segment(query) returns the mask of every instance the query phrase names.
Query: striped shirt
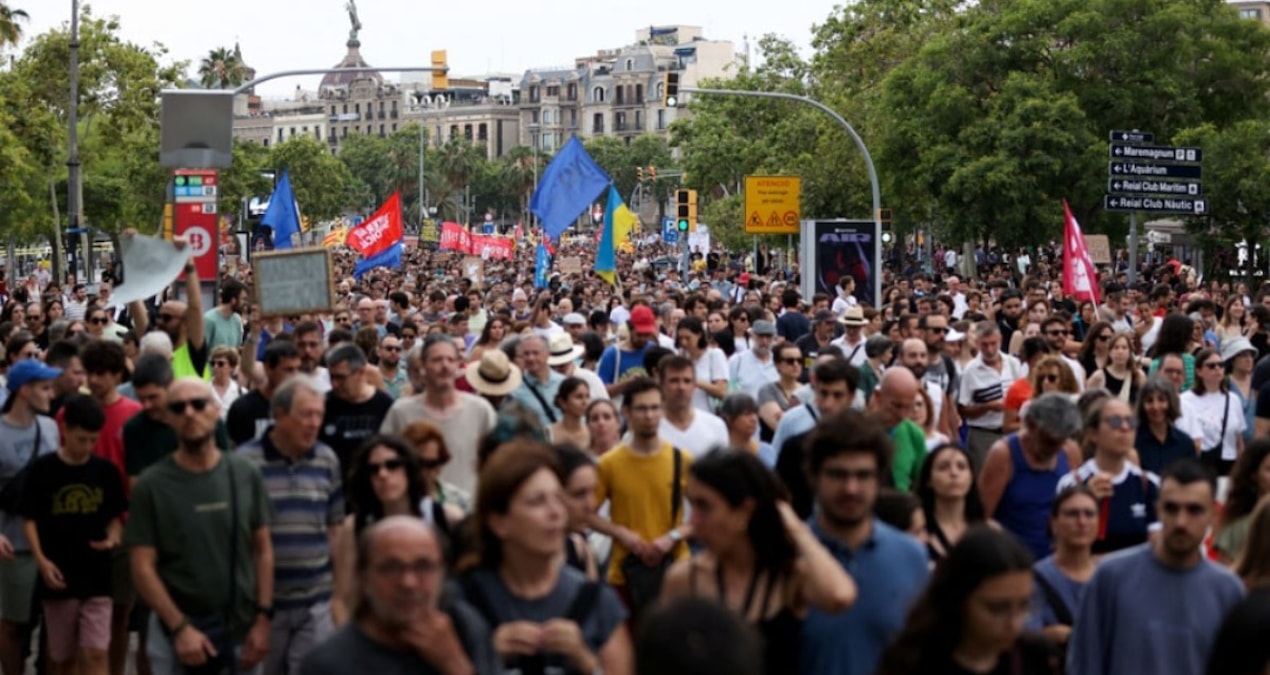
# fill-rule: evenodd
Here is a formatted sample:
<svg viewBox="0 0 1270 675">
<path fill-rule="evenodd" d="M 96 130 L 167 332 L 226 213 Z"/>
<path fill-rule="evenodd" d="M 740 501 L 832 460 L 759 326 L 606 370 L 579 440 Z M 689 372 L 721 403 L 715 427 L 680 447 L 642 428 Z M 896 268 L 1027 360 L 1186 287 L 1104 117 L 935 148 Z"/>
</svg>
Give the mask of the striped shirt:
<svg viewBox="0 0 1270 675">
<path fill-rule="evenodd" d="M 1006 391 L 1022 374 L 1021 366 L 1015 358 L 1003 352 L 1000 356 L 1000 370 L 985 364 L 980 356 L 975 357 L 966 367 L 960 378 L 958 402 L 961 406 L 976 405 L 1004 400 Z M 1003 411 L 989 411 L 977 417 L 966 419 L 967 426 L 989 430 L 999 431 L 1003 425 Z"/>
<path fill-rule="evenodd" d="M 296 461 L 280 453 L 266 432 L 258 439 L 241 446 L 238 453 L 260 469 L 274 512 L 270 530 L 275 566 L 274 606 L 281 610 L 306 607 L 331 599 L 333 579 L 328 528 L 341 522 L 345 512 L 339 460 L 331 448 L 319 443 Z"/>
</svg>

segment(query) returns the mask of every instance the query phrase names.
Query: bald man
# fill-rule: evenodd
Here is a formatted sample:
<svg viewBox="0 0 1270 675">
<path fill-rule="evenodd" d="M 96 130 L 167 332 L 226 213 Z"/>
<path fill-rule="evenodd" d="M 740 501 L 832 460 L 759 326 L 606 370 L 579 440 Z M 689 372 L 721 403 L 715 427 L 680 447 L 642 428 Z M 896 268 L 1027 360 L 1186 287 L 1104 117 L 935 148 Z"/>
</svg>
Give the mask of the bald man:
<svg viewBox="0 0 1270 675">
<path fill-rule="evenodd" d="M 917 476 L 926 452 L 925 436 L 921 428 L 911 418 L 921 384 L 908 368 L 891 368 L 884 372 L 869 404 L 881 423 L 888 429 L 894 445 L 892 461 L 893 486 L 902 491 L 909 491 Z"/>
<path fill-rule="evenodd" d="M 330 639 L 313 649 L 301 665 L 300 675 L 341 675 L 358 672 L 382 675 L 462 675 L 499 672 L 488 627 L 473 609 L 461 602 L 441 597 L 444 586 L 444 564 L 440 545 L 432 528 L 418 517 L 392 516 L 373 524 L 361 533 L 357 548 L 357 581 L 360 597 L 353 621 L 341 628 Z"/>
</svg>

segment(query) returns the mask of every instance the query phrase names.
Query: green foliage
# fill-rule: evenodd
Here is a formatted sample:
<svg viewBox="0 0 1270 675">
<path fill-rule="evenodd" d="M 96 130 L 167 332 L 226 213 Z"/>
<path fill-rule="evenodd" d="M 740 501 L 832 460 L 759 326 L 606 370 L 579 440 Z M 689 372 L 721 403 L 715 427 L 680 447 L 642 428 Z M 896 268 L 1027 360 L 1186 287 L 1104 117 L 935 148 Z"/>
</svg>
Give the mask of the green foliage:
<svg viewBox="0 0 1270 675">
<path fill-rule="evenodd" d="M 272 181 L 263 173 L 273 169 L 269 149 L 257 143 L 235 140 L 232 149 L 232 164 L 230 168 L 221 170 L 218 180 L 219 212 L 223 214 L 239 214 L 243 212 L 245 200 L 249 201 L 253 197 L 267 198 L 272 189 Z"/>
<path fill-rule="evenodd" d="M 208 55 L 201 61 L 198 71 L 200 83 L 204 88 L 213 89 L 225 89 L 237 87 L 247 80 L 248 69 L 236 51 L 225 47 L 220 47 L 210 51 Z"/>
<path fill-rule="evenodd" d="M 1210 210 L 1206 217 L 1189 219 L 1190 230 L 1201 235 L 1201 240 L 1229 249 L 1240 241 L 1261 243 L 1265 241 L 1270 220 L 1270 192 L 1265 187 L 1270 184 L 1270 130 L 1264 121 L 1251 119 L 1238 122 L 1220 131 L 1211 123 L 1182 131 L 1173 138 L 1178 145 L 1199 146 L 1204 149 L 1204 195 Z"/>
<path fill-rule="evenodd" d="M 342 214 L 352 201 L 356 181 L 346 164 L 332 155 L 325 143 L 307 135 L 299 135 L 273 146 L 270 152 L 270 164 L 279 171 L 288 170 L 293 191 L 303 217 L 315 222 L 332 219 Z"/>
<path fill-rule="evenodd" d="M 21 24 L 29 20 L 28 14 L 23 10 L 10 7 L 8 3 L 0 2 L 0 51 L 7 46 L 17 44 L 23 35 Z"/>
</svg>

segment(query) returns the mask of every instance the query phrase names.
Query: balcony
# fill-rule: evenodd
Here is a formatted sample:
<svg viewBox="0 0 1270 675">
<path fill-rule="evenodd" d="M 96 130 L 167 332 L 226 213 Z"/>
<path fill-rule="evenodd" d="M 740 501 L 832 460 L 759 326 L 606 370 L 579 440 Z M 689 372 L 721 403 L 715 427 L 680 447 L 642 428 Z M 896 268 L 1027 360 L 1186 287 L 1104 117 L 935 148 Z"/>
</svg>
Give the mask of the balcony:
<svg viewBox="0 0 1270 675">
<path fill-rule="evenodd" d="M 382 121 L 386 119 L 386 113 L 382 110 L 380 110 L 377 115 L 378 119 Z"/>
</svg>

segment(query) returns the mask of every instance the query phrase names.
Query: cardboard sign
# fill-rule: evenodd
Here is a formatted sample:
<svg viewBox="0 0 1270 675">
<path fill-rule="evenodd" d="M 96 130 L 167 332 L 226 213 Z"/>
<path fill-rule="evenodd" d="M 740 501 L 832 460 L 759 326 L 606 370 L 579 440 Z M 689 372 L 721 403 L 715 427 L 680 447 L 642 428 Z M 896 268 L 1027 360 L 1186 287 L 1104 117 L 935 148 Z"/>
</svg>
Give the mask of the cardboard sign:
<svg viewBox="0 0 1270 675">
<path fill-rule="evenodd" d="M 1084 240 L 1092 262 L 1096 265 L 1110 265 L 1113 261 L 1108 236 L 1099 234 L 1085 234 Z"/>
<path fill-rule="evenodd" d="M 257 253 L 253 258 L 255 304 L 259 306 L 262 316 L 292 316 L 301 314 L 330 312 L 337 302 L 334 282 L 335 270 L 330 250 L 321 247 Z"/>
<path fill-rule="evenodd" d="M 556 267 L 561 274 L 582 274 L 582 262 L 580 257 L 575 256 L 559 257 Z"/>
</svg>

